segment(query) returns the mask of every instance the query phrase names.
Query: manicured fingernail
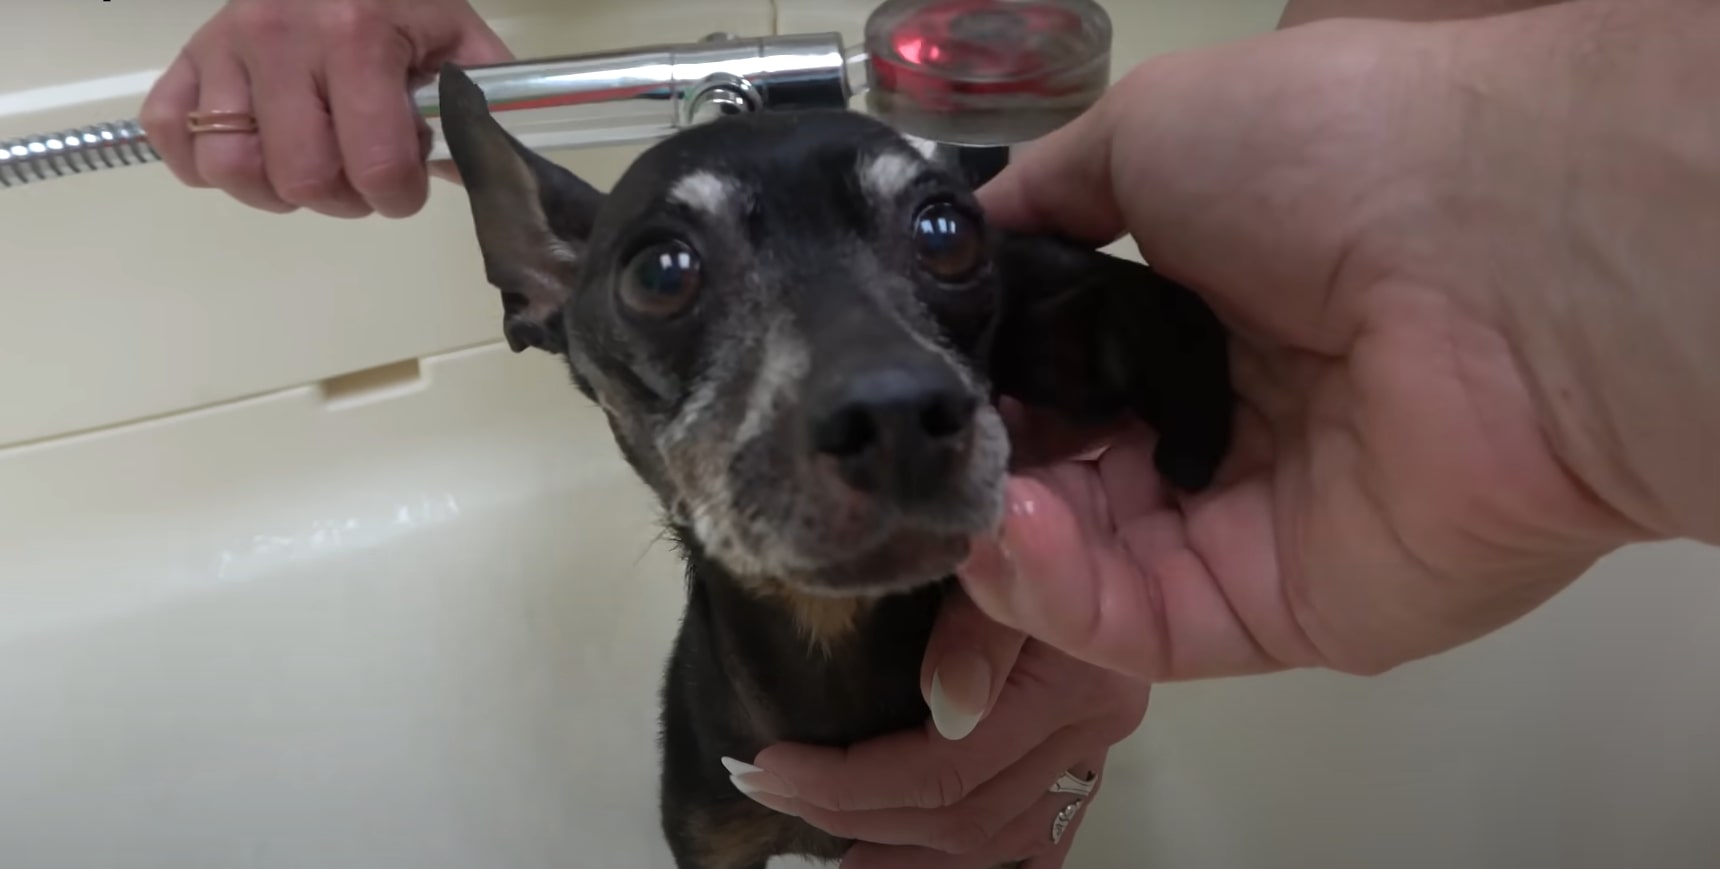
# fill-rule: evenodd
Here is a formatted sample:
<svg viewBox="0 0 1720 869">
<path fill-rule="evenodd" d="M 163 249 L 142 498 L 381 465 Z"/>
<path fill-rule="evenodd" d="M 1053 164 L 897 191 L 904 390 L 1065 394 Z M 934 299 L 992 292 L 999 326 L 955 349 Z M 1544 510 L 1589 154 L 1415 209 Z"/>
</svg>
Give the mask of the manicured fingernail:
<svg viewBox="0 0 1720 869">
<path fill-rule="evenodd" d="M 754 765 L 724 756 L 720 761 L 730 774 L 731 783 L 744 795 L 753 796 L 760 794 L 788 799 L 794 796 L 793 789 L 776 776 Z"/>
<path fill-rule="evenodd" d="M 957 652 L 944 659 L 932 676 L 928 702 L 935 727 L 945 739 L 953 741 L 963 739 L 973 731 L 985 714 L 991 687 L 991 668 L 984 658 L 972 652 Z"/>
</svg>

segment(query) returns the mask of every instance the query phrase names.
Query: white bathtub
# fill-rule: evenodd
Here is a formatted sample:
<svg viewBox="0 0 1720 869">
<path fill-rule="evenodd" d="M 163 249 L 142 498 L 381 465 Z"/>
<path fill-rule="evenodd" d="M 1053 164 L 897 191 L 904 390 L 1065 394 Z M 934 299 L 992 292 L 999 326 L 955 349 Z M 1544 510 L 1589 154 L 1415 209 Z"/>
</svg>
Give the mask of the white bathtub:
<svg viewBox="0 0 1720 869">
<path fill-rule="evenodd" d="M 405 222 L 270 217 L 177 185 L 155 166 L 0 193 L 0 868 L 16 869 L 526 869 L 667 866 L 655 819 L 654 691 L 681 595 L 678 567 L 656 537 L 648 497 L 618 460 L 607 432 L 548 357 L 506 353 L 459 194 L 440 185 L 426 214 Z M 1720 864 L 1720 560 L 1712 550 L 1682 545 L 1641 548 L 1612 559 L 1555 604 L 1492 639 L 1373 681 L 1306 674 L 1162 688 L 1140 734 L 1113 753 L 1107 788 L 1084 828 L 1071 869 L 1331 869 L 1335 867 L 1712 867 Z M 15 0 L 0 31 L 0 137 L 133 113 L 149 78 L 215 2 Z M 858 30 L 869 3 L 521 0 L 481 6 L 522 56 L 738 32 Z M 1153 53 L 1269 29 L 1281 4 L 1273 0 L 1114 2 L 1120 66 Z M 611 182 L 633 148 L 563 157 L 597 183 Z"/>
</svg>

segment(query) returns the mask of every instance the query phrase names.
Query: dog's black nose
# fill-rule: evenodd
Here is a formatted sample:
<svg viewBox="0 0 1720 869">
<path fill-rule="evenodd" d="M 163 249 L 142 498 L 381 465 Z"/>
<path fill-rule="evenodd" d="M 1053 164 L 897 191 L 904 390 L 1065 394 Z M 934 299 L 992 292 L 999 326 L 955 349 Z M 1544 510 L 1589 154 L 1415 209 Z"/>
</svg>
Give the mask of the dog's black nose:
<svg viewBox="0 0 1720 869">
<path fill-rule="evenodd" d="M 810 406 L 811 443 L 818 452 L 834 459 L 840 475 L 853 489 L 912 501 L 934 496 L 946 482 L 964 452 L 979 401 L 944 364 L 913 365 L 885 364 L 839 380 Z"/>
</svg>

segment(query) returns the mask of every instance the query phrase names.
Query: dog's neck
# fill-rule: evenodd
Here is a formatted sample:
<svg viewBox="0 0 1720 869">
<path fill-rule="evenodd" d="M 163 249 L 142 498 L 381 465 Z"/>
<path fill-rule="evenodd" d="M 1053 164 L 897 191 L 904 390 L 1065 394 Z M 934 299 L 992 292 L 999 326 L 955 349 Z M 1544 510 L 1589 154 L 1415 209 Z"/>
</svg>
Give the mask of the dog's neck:
<svg viewBox="0 0 1720 869">
<path fill-rule="evenodd" d="M 735 688 L 748 713 L 744 729 L 764 743 L 783 739 L 813 743 L 842 744 L 918 723 L 925 712 L 918 704 L 918 673 L 926 642 L 949 582 L 880 597 L 830 597 L 806 594 L 783 582 L 737 578 L 708 556 L 690 535 L 678 533 L 686 565 L 689 601 L 685 617 Z"/>
</svg>

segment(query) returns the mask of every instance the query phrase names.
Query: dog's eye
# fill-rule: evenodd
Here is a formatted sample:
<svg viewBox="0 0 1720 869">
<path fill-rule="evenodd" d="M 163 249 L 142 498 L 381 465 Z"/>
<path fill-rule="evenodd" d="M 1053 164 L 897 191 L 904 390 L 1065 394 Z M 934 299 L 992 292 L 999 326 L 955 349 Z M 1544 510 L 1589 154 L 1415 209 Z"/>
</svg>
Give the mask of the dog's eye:
<svg viewBox="0 0 1720 869">
<path fill-rule="evenodd" d="M 672 316 L 686 309 L 697 296 L 702 284 L 702 274 L 699 258 L 689 245 L 679 241 L 669 241 L 652 245 L 634 256 L 623 274 L 619 292 L 623 303 L 640 314 L 655 317 Z"/>
<path fill-rule="evenodd" d="M 915 217 L 913 226 L 915 250 L 920 264 L 937 279 L 958 284 L 970 278 L 984 265 L 985 251 L 983 235 L 976 221 L 950 203 L 938 203 L 924 207 Z"/>
</svg>

